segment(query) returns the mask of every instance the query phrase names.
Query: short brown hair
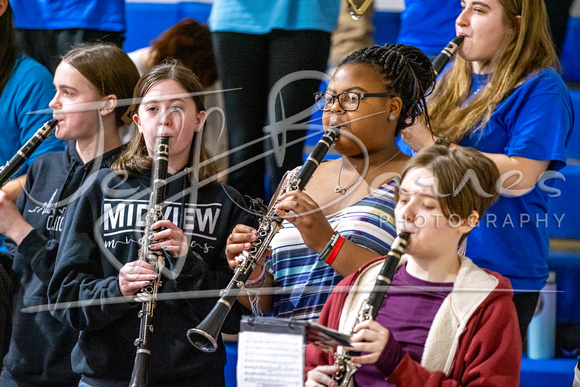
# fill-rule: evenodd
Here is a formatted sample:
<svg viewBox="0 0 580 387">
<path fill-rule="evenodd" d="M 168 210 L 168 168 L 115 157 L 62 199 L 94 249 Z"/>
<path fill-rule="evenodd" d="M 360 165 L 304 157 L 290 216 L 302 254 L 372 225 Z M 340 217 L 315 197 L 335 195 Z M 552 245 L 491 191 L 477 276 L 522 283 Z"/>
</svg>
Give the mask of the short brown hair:
<svg viewBox="0 0 580 387">
<path fill-rule="evenodd" d="M 401 182 L 412 169 L 427 168 L 432 172 L 438 185 L 436 188 L 443 215 L 448 218 L 456 214 L 462 219 L 467 219 L 475 210 L 482 217 L 484 213 L 497 199 L 499 194 L 496 188 L 500 175 L 499 171 L 494 163 L 480 152 L 471 148 L 458 148 L 451 150 L 446 146 L 434 145 L 420 151 L 407 162 L 401 172 L 401 176 L 396 185 L 395 196 L 395 204 L 399 199 L 399 191 Z"/>
</svg>

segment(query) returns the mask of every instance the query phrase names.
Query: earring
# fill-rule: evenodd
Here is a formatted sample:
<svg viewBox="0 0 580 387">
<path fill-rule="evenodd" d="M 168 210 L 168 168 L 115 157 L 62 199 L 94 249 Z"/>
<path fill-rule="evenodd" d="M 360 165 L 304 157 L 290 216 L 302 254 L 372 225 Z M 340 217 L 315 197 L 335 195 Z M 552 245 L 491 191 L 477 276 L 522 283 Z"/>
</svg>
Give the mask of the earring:
<svg viewBox="0 0 580 387">
<path fill-rule="evenodd" d="M 391 121 L 395 120 L 395 115 L 394 114 L 390 114 L 389 116 L 389 120 Z"/>
</svg>

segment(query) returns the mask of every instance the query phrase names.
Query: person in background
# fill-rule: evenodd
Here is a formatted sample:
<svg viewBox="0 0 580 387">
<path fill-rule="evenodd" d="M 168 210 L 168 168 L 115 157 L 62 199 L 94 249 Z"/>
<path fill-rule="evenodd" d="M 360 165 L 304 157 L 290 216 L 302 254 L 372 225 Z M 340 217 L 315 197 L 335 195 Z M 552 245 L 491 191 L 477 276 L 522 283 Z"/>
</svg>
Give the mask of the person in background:
<svg viewBox="0 0 580 387">
<path fill-rule="evenodd" d="M 252 292 L 258 292 L 262 311 L 272 311 L 276 317 L 316 320 L 332 288 L 344 277 L 354 272 L 367 261 L 387 253 L 395 236 L 393 191 L 397 175 L 409 157 L 400 152 L 395 142 L 397 134 L 424 112 L 425 97 L 434 85 L 434 73 L 429 59 L 417 48 L 403 45 L 369 46 L 356 51 L 343 60 L 334 74 L 325 92 L 317 93 L 315 99 L 317 107 L 323 111 L 323 124 L 325 128 L 334 127 L 340 131 L 333 148 L 342 158 L 321 163 L 304 189 L 288 192 L 277 199 L 276 214 L 284 218 L 282 230 L 273 237 L 271 256 L 265 257 L 269 269 L 265 271 L 262 259 L 250 277 Z M 256 230 L 241 224 L 229 238 L 226 251 L 231 268 L 238 265 L 236 258 L 243 250 L 249 250 L 256 237 Z M 272 286 L 293 292 L 280 292 L 271 297 Z M 248 298 L 242 294 L 238 299 L 248 305 Z M 269 294 L 260 294 L 260 287 L 266 288 Z M 290 173 L 297 173 L 298 167 Z"/>
<path fill-rule="evenodd" d="M 418 152 L 403 168 L 395 194 L 397 231 L 410 233 L 407 244 L 375 319 L 357 321 L 358 313 L 369 294 L 359 289 L 372 289 L 385 260 L 380 259 L 366 265 L 340 283 L 324 306 L 319 323 L 346 333 L 352 332 L 350 351 L 360 352 L 352 356 L 352 363 L 360 366 L 353 376 L 357 386 L 422 386 L 475 385 L 517 387 L 519 383 L 522 344 L 509 280 L 496 273 L 481 269 L 465 256 L 458 254 L 457 247 L 477 223 L 490 204 L 497 198 L 496 183 L 500 173 L 494 163 L 479 152 L 468 148 L 449 149 L 443 146 L 433 146 Z M 309 344 L 306 351 L 307 386 L 333 386 L 332 376 L 340 369 L 334 363 L 334 357 Z M 463 186 L 466 176 L 472 179 Z M 354 290 L 345 293 L 345 288 Z"/>
<path fill-rule="evenodd" d="M 372 5 L 360 18 L 355 19 L 352 17 L 350 8 L 347 1 L 341 1 L 339 18 L 337 28 L 332 32 L 331 39 L 331 44 L 328 62 L 328 73 L 332 75 L 342 60 L 353 52 L 362 48 L 374 45 L 373 36 L 374 29 L 373 24 L 373 18 L 374 14 Z"/>
<path fill-rule="evenodd" d="M 50 114 L 27 114 L 40 110 L 47 109 L 54 92 L 52 84 L 52 76 L 47 69 L 34 60 L 20 52 L 17 46 L 13 24 L 13 12 L 9 0 L 0 0 L 0 116 L 4 119 L 1 131 L 2 137 L 0 144 L 0 167 L 4 166 L 18 151 L 50 118 Z M 52 134 L 23 164 L 14 177 L 1 188 L 14 203 L 22 191 L 26 180 L 26 173 L 30 165 L 40 154 L 63 150 L 65 145 Z M 10 271 L 11 261 L 0 261 L 6 272 Z M 0 234 L 0 252 L 7 251 L 3 244 L 4 236 Z M 12 298 L 8 293 L 7 298 Z"/>
<path fill-rule="evenodd" d="M 415 46 L 420 49 L 432 60 L 434 59 L 456 34 L 454 27 L 455 20 L 461 12 L 461 1 L 457 0 L 444 1 L 432 0 L 405 0 L 405 7 L 401 14 L 399 33 L 397 39 L 398 43 Z"/>
<path fill-rule="evenodd" d="M 551 36 L 558 55 L 561 55 L 565 39 L 567 32 L 567 28 L 570 15 L 570 10 L 575 0 L 544 0 L 546 6 Z"/>
<path fill-rule="evenodd" d="M 126 26 L 124 0 L 87 0 L 79 1 L 57 0 L 11 0 L 15 17 L 14 21 L 16 29 L 19 47 L 28 55 L 48 68 L 53 74 L 59 62 L 59 58 L 72 48 L 75 44 L 85 42 L 107 42 L 112 43 L 122 48 Z"/>
<path fill-rule="evenodd" d="M 145 73 L 152 67 L 171 59 L 177 59 L 197 75 L 205 92 L 204 99 L 204 104 L 208 112 L 202 135 L 205 148 L 214 159 L 218 173 L 225 171 L 228 165 L 228 155 L 227 131 L 225 119 L 225 106 L 223 93 L 218 92 L 223 88 L 218 77 L 216 61 L 213 49 L 211 32 L 207 26 L 198 22 L 191 18 L 185 18 L 166 30 L 156 39 L 152 41 L 149 47 L 142 48 L 128 54 L 136 65 L 141 75 Z M 212 107 L 215 111 L 211 112 Z"/>
<path fill-rule="evenodd" d="M 135 339 L 140 337 L 142 302 L 132 302 L 137 292 L 159 276 L 162 283 L 158 290 L 159 296 L 167 298 L 156 300 L 149 346 L 151 353 L 149 368 L 151 385 L 178 386 L 194 385 L 207 386 L 224 386 L 225 349 L 220 338 L 217 351 L 212 353 L 201 352 L 188 342 L 186 332 L 207 315 L 217 300 L 218 290 L 226 286 L 233 274 L 224 255 L 226 237 L 237 223 L 256 224 L 245 207 L 243 197 L 232 188 L 212 180 L 213 172 L 202 145 L 196 152 L 197 133 L 203 125 L 205 117 L 201 84 L 195 75 L 176 60 L 154 67 L 139 80 L 134 92 L 133 120 L 140 130 L 111 169 L 102 169 L 83 195 L 74 205 L 74 215 L 66 219 L 63 228 L 64 238 L 57 259 L 48 291 L 50 301 L 54 305 L 71 302 L 85 302 L 77 308 L 53 308 L 51 314 L 72 328 L 81 331 L 72 355 L 72 369 L 82 375 L 79 386 L 127 385 L 131 377 L 136 352 Z M 162 135 L 168 137 L 168 167 L 163 205 L 163 219 L 152 224 L 146 219 L 151 195 L 150 186 L 157 149 L 157 138 Z M 141 249 L 144 244 L 150 245 L 143 252 L 163 255 L 165 267 L 162 272 L 155 273 Z M 242 306 L 236 305 L 224 325 L 225 333 L 237 333 Z M 192 292 L 213 290 L 214 297 L 190 297 Z M 150 239 L 144 240 L 144 228 L 149 226 Z M 97 305 L 85 303 L 97 300 Z"/>
<path fill-rule="evenodd" d="M 24 191 L 19 197 L 15 206 L 4 193 L 0 193 L 0 232 L 7 236 L 6 244 L 8 252 L 3 258 L 10 262 L 14 289 L 11 339 L 8 353 L 4 359 L 0 381 L 1 386 L 73 386 L 78 382 L 79 376 L 72 371 L 70 354 L 78 337 L 78 331 L 66 326 L 46 312 L 31 313 L 21 312 L 23 308 L 48 304 L 47 291 L 60 243 L 64 219 L 69 216 L 69 203 L 82 194 L 85 181 L 90 180 L 101 167 L 109 166 L 121 152 L 120 128 L 132 122 L 127 117 L 128 105 L 118 105 L 118 101 L 130 98 L 139 76 L 134 64 L 120 48 L 109 44 L 78 45 L 66 54 L 57 68 L 54 80 L 56 92 L 49 106 L 54 110 L 53 116 L 58 122 L 55 134 L 59 139 L 70 141 L 66 151 L 42 154 L 30 167 Z M 75 112 L 79 106 L 85 108 Z"/>
<path fill-rule="evenodd" d="M 405 7 L 401 14 L 401 22 L 397 42 L 418 47 L 432 59 L 440 52 L 455 35 L 454 23 L 457 17 L 461 12 L 461 1 L 413 0 L 405 0 Z M 558 54 L 561 54 L 566 34 L 570 11 L 574 0 L 544 0 L 546 6 L 550 32 Z"/>
<path fill-rule="evenodd" d="M 9 0 L 0 0 L 0 64 L 0 116 L 3 117 L 2 134 L 3 139 L 0 143 L 0 167 L 5 165 L 37 130 L 51 118 L 49 114 L 26 114 L 48 108 L 48 104 L 54 94 L 52 83 L 53 79 L 51 74 L 37 62 L 19 51 L 17 46 L 13 24 L 13 12 Z M 51 136 L 33 153 L 23 165 L 17 175 L 25 175 L 30 164 L 41 154 L 64 149 L 64 143 Z M 2 189 L 15 201 L 22 190 L 25 182 L 25 176 L 7 183 Z"/>
<path fill-rule="evenodd" d="M 526 334 L 528 325 L 534 313 L 539 294 L 548 279 L 547 257 L 549 248 L 546 222 L 554 220 L 547 217 L 547 204 L 553 179 L 549 175 L 566 165 L 565 148 L 574 123 L 574 114 L 568 89 L 557 71 L 558 61 L 548 28 L 546 10 L 543 0 L 464 0 L 462 4 L 463 10 L 456 21 L 456 34 L 465 36 L 452 67 L 440 77 L 428 104 L 432 133 L 422 122 L 404 130 L 401 137 L 414 151 L 438 143 L 452 142 L 451 146 L 472 147 L 482 152 L 496 164 L 501 174 L 503 191 L 499 199 L 489 210 L 478 226 L 468 237 L 466 253 L 478 266 L 498 272 L 509 279 L 515 291 L 514 300 L 518 314 L 522 339 Z"/>
<path fill-rule="evenodd" d="M 325 72 L 331 43 L 331 33 L 337 25 L 341 0 L 285 0 L 281 1 L 259 0 L 217 0 L 213 3 L 208 23 L 212 32 L 220 79 L 225 89 L 241 88 L 224 94 L 228 127 L 229 164 L 228 183 L 245 195 L 263 199 L 268 202 L 286 171 L 302 163 L 305 130 L 297 130 L 296 125 L 306 129 L 305 118 L 293 117 L 304 112 L 309 118 L 312 107 L 311 96 L 320 88 L 320 79 L 300 72 L 305 71 Z M 291 77 L 278 89 L 272 89 L 277 82 L 287 76 Z M 263 130 L 269 125 L 276 133 L 267 134 Z M 274 93 L 273 99 L 269 101 L 269 93 Z M 274 125 L 286 119 L 285 123 Z"/>
</svg>

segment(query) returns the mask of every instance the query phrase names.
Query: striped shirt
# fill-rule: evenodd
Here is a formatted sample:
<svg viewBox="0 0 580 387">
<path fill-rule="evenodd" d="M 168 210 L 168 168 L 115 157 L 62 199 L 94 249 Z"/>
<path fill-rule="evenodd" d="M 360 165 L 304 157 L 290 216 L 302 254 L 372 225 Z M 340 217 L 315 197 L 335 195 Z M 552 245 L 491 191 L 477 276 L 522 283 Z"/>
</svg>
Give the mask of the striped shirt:
<svg viewBox="0 0 580 387">
<path fill-rule="evenodd" d="M 285 318 L 289 317 L 306 320 L 317 320 L 324 304 L 332 289 L 343 278 L 323 261 L 318 261 L 318 254 L 307 248 L 298 230 L 291 224 L 284 220 L 283 228 L 272 241 L 273 255 L 269 258 L 268 267 L 273 273 L 277 289 L 274 299 L 274 316 Z M 347 239 L 382 255 L 387 254 L 396 235 L 394 216 L 394 191 L 396 179 L 392 179 L 356 203 L 338 212 L 327 217 L 332 227 Z"/>
</svg>

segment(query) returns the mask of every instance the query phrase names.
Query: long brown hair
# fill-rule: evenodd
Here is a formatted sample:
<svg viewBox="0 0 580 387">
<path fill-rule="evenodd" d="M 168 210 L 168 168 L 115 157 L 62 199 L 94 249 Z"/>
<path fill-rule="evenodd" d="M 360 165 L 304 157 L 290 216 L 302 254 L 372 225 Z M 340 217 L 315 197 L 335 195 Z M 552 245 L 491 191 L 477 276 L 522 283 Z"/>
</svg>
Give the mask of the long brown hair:
<svg viewBox="0 0 580 387">
<path fill-rule="evenodd" d="M 99 92 L 101 96 L 116 95 L 119 100 L 126 100 L 131 98 L 136 84 L 139 79 L 139 74 L 137 68 L 127 54 L 121 48 L 109 43 L 82 43 L 75 46 L 62 57 L 62 61 L 68 63 L 81 73 L 90 83 L 94 85 Z M 130 124 L 131 120 L 129 113 L 130 105 L 126 104 L 115 108 L 115 114 L 117 127 Z"/>
<path fill-rule="evenodd" d="M 477 95 L 464 105 L 471 93 L 473 70 L 472 64 L 458 57 L 451 69 L 439 81 L 428 103 L 431 124 L 434 133 L 452 142 L 458 141 L 473 128 L 479 129 L 483 128 L 500 102 L 529 75 L 543 68 L 559 68 L 558 58 L 551 39 L 544 0 L 498 0 L 503 10 L 503 22 L 512 29 L 514 33 L 507 35 L 502 48 L 493 60 L 495 71 L 490 76 L 487 86 Z"/>
<path fill-rule="evenodd" d="M 192 98 L 198 111 L 205 110 L 202 93 L 203 89 L 196 75 L 177 60 L 173 60 L 154 67 L 140 78 L 134 90 L 133 97 L 132 114 L 137 114 L 141 101 L 153 86 L 164 80 L 173 80 L 183 87 L 189 93 L 193 93 Z M 142 133 L 137 133 L 130 142 L 127 148 L 119 157 L 111 167 L 115 170 L 126 170 L 129 174 L 140 173 L 151 170 L 153 164 L 153 160 L 148 153 L 146 144 Z M 203 165 L 199 168 L 198 175 L 200 181 L 212 176 L 216 173 L 216 168 L 214 163 L 204 163 L 209 157 L 202 141 L 201 146 L 201 155 L 200 160 Z M 195 142 L 201 140 L 199 132 L 194 135 L 190 152 L 190 161 L 193 157 L 194 147 Z"/>
<path fill-rule="evenodd" d="M 1 95 L 11 76 L 18 53 L 12 17 L 13 13 L 9 2 L 7 2 L 7 8 L 4 13 L 0 18 L 0 95 Z"/>
</svg>

